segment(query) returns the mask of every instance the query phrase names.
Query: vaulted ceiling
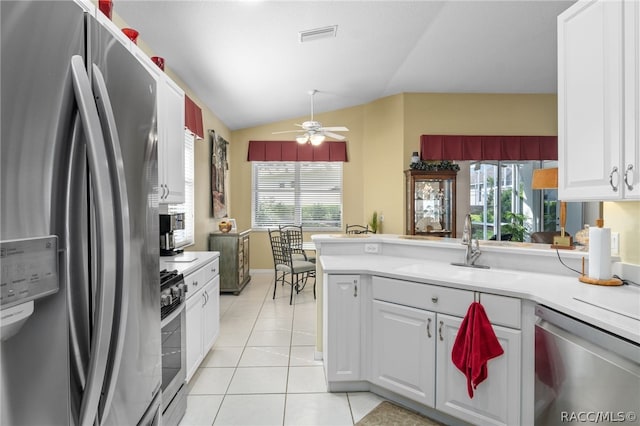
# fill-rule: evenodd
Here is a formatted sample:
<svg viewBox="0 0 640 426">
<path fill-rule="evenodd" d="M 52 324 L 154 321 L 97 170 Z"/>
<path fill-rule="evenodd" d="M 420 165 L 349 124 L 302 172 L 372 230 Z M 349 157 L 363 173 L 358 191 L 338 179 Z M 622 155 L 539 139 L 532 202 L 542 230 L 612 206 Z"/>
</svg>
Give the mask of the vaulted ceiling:
<svg viewBox="0 0 640 426">
<path fill-rule="evenodd" d="M 318 89 L 314 102 L 316 113 L 358 105 L 389 95 L 406 92 L 501 93 L 556 93 L 556 17 L 574 2 L 557 0 L 450 1 L 225 1 L 203 0 L 146 1 L 114 0 L 114 11 L 140 32 L 140 36 L 227 126 L 232 130 L 305 116 L 310 113 L 309 90 Z M 336 36 L 300 43 L 299 31 L 337 25 Z"/>
</svg>

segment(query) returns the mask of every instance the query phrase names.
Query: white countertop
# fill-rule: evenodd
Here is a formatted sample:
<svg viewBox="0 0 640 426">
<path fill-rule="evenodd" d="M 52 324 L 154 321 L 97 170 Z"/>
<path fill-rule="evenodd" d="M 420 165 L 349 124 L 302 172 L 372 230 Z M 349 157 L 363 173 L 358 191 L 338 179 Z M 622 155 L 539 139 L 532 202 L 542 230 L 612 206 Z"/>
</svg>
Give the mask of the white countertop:
<svg viewBox="0 0 640 426">
<path fill-rule="evenodd" d="M 509 296 L 525 299 L 542 304 L 606 330 L 640 344 L 640 287 L 631 285 L 610 287 L 585 284 L 579 281 L 577 275 L 569 276 L 499 268 L 479 269 L 454 266 L 448 262 L 423 258 L 400 257 L 388 255 L 382 250 L 386 254 L 353 254 L 345 255 L 330 253 L 319 257 L 325 273 L 336 274 L 357 274 L 376 275 Z M 594 306 L 594 302 L 604 307 Z M 319 239 L 313 238 L 317 244 Z M 451 261 L 461 261 L 456 258 Z"/>
<path fill-rule="evenodd" d="M 160 270 L 166 269 L 169 270 L 176 270 L 184 275 L 187 275 L 195 271 L 206 264 L 219 257 L 221 253 L 214 251 L 186 251 L 181 254 L 174 256 L 164 256 L 160 257 Z"/>
</svg>

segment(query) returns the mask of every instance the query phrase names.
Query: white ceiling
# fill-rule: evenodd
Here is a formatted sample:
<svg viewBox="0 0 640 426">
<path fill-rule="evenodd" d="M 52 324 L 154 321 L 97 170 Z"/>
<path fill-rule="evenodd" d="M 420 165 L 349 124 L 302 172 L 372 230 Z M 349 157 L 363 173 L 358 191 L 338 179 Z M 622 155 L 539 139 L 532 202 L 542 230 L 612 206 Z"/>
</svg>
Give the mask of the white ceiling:
<svg viewBox="0 0 640 426">
<path fill-rule="evenodd" d="M 464 1 L 460 0 L 435 1 L 216 1 L 212 0 L 134 1 L 114 0 L 114 9 L 130 26 L 139 30 L 140 36 L 227 126 L 232 130 L 310 115 L 310 105 L 308 91 L 318 89 L 314 102 L 316 113 L 358 105 L 389 95 L 406 92 L 507 93 L 556 93 L 556 16 L 574 2 L 555 0 Z M 298 31 L 338 24 L 337 37 L 299 43 Z"/>
</svg>

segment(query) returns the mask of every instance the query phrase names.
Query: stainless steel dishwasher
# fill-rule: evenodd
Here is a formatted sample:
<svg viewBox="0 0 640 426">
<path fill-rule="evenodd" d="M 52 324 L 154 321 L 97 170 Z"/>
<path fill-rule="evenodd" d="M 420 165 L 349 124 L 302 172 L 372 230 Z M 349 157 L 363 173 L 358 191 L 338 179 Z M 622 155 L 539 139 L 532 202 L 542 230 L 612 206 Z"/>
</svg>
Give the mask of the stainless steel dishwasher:
<svg viewBox="0 0 640 426">
<path fill-rule="evenodd" d="M 542 305 L 537 305 L 535 311 L 538 318 L 535 330 L 535 425 L 579 424 L 584 423 L 615 424 L 640 424 L 640 345 L 617 336 Z"/>
</svg>

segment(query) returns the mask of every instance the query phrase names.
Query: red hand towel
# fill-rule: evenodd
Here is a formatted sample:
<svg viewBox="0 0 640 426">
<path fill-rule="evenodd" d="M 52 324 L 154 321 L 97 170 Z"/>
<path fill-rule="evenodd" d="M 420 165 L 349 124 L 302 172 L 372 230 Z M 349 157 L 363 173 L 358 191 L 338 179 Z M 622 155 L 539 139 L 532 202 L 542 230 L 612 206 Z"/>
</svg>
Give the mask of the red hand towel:
<svg viewBox="0 0 640 426">
<path fill-rule="evenodd" d="M 464 373 L 467 379 L 468 395 L 473 399 L 473 390 L 483 381 L 487 378 L 487 361 L 505 353 L 495 334 L 483 307 L 479 302 L 473 302 L 470 306 L 457 334 L 452 350 L 452 360 L 455 366 Z"/>
</svg>

